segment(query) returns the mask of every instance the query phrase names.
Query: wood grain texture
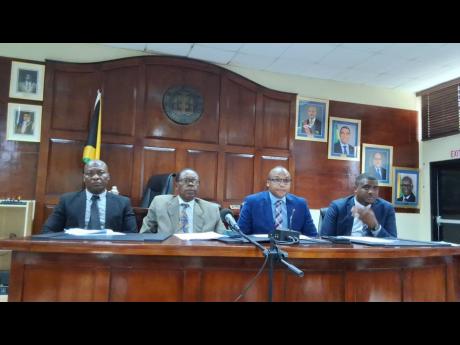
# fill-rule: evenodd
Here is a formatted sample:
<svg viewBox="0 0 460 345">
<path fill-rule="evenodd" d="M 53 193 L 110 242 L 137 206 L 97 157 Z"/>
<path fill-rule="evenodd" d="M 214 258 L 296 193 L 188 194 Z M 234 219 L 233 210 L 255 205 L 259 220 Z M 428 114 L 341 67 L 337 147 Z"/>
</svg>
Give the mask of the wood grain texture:
<svg viewBox="0 0 460 345">
<path fill-rule="evenodd" d="M 161 243 L 118 242 L 100 241 L 36 241 L 25 238 L 0 241 L 0 249 L 13 250 L 12 267 L 10 283 L 10 301 L 233 301 L 237 298 L 260 268 L 264 259 L 260 251 L 249 245 L 230 245 L 212 241 L 183 241 L 172 237 Z M 306 274 L 301 278 L 294 276 L 281 265 L 275 265 L 273 301 L 459 301 L 460 287 L 458 276 L 460 260 L 460 248 L 380 248 L 355 245 L 351 246 L 310 246 L 281 247 L 289 254 L 289 260 Z M 268 279 L 266 270 L 243 297 L 241 301 L 267 301 Z"/>
</svg>

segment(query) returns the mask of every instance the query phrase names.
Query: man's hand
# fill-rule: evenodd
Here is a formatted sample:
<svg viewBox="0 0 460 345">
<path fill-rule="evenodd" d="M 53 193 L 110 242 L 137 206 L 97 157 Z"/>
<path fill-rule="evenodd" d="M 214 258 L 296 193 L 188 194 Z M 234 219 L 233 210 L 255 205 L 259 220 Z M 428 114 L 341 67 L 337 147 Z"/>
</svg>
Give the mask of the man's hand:
<svg viewBox="0 0 460 345">
<path fill-rule="evenodd" d="M 376 229 L 379 225 L 374 213 L 372 209 L 370 204 L 363 208 L 359 208 L 355 206 L 354 205 L 352 209 L 351 208 L 352 214 L 355 218 L 356 214 L 364 224 L 366 224 L 369 229 Z"/>
</svg>

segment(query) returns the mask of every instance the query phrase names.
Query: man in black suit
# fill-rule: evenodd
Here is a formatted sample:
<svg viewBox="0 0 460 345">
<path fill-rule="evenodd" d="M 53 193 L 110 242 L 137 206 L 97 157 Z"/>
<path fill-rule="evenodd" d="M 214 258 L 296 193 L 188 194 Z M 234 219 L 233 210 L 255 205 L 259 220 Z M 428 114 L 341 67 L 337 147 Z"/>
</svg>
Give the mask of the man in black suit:
<svg viewBox="0 0 460 345">
<path fill-rule="evenodd" d="M 107 192 L 106 187 L 110 177 L 107 165 L 103 161 L 97 160 L 92 160 L 85 165 L 83 177 L 86 189 L 81 191 L 64 194 L 56 207 L 45 223 L 42 228 L 42 233 L 58 232 L 71 228 L 96 229 L 109 229 L 119 232 L 137 232 L 136 218 L 130 202 L 129 198 Z"/>
<path fill-rule="evenodd" d="M 308 137 L 321 136 L 322 134 L 322 125 L 321 121 L 317 119 L 317 107 L 313 106 L 309 106 L 307 109 L 307 116 L 306 120 L 303 121 L 302 126 L 302 132 L 306 134 L 307 134 Z"/>
<path fill-rule="evenodd" d="M 370 175 L 376 178 L 380 181 L 383 181 L 387 180 L 387 170 L 382 166 L 383 164 L 383 157 L 381 153 L 379 152 L 375 152 L 372 157 L 373 163 L 372 165 L 367 172 Z"/>
<path fill-rule="evenodd" d="M 402 202 L 410 202 L 414 203 L 416 202 L 416 198 L 413 192 L 412 193 L 413 188 L 413 184 L 412 179 L 408 176 L 406 176 L 402 178 L 401 185 L 401 190 L 403 194 L 404 195 L 398 198 L 397 197 L 397 201 Z"/>
<path fill-rule="evenodd" d="M 340 140 L 334 144 L 334 148 L 333 152 L 336 153 L 349 157 L 354 157 L 355 155 L 354 147 L 348 143 L 350 139 L 351 133 L 351 129 L 347 126 L 342 126 L 340 129 L 339 133 L 340 137 Z"/>
<path fill-rule="evenodd" d="M 28 112 L 24 112 L 22 115 L 22 118 L 17 125 L 15 130 L 17 134 L 34 134 L 33 131 L 33 118 L 32 114 Z"/>
</svg>

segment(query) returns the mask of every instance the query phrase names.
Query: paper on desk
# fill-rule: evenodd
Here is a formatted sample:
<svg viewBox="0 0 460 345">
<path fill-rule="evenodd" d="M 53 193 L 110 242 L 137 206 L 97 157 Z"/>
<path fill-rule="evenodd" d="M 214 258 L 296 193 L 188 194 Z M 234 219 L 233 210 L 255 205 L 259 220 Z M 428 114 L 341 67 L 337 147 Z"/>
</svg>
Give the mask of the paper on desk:
<svg viewBox="0 0 460 345">
<path fill-rule="evenodd" d="M 216 239 L 222 237 L 223 237 L 223 235 L 215 232 L 202 232 L 200 233 L 187 233 L 181 234 L 183 233 L 178 234 L 174 234 L 174 236 L 175 236 L 182 240 L 209 240 Z"/>
<path fill-rule="evenodd" d="M 106 235 L 110 236 L 117 235 L 125 235 L 125 233 L 118 232 L 114 232 L 114 231 L 109 229 L 99 230 L 90 230 L 79 228 L 70 228 L 72 229 L 68 229 L 64 230 L 66 234 L 74 235 L 77 236 L 98 235 Z"/>
<path fill-rule="evenodd" d="M 346 236 L 336 236 L 339 238 L 345 238 L 351 240 L 362 240 L 371 243 L 392 243 L 396 240 L 391 239 L 379 238 L 372 237 L 368 237 L 364 236 L 365 237 Z"/>
</svg>

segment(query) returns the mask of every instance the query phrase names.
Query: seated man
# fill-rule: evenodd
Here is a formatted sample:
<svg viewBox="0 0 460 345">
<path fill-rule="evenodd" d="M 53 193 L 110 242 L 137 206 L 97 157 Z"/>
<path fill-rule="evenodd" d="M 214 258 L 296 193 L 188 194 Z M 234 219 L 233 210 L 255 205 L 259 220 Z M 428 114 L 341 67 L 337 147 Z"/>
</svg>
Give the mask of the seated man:
<svg viewBox="0 0 460 345">
<path fill-rule="evenodd" d="M 272 169 L 268 175 L 267 182 L 268 191 L 264 191 L 259 193 L 247 196 L 242 207 L 238 221 L 238 225 L 245 234 L 267 234 L 272 232 L 276 229 L 288 229 L 298 231 L 307 236 L 316 236 L 317 232 L 305 199 L 301 198 L 289 193 L 291 184 L 291 176 L 287 169 L 280 166 Z"/>
<path fill-rule="evenodd" d="M 176 233 L 205 232 L 213 231 L 223 233 L 226 229 L 220 218 L 219 207 L 217 204 L 197 198 L 200 180 L 198 175 L 194 170 L 186 168 L 176 175 L 176 195 L 159 195 L 155 196 L 151 203 L 141 229 L 140 232 L 169 233 L 171 234 Z"/>
<path fill-rule="evenodd" d="M 106 187 L 110 177 L 107 165 L 103 161 L 97 160 L 91 160 L 85 165 L 83 178 L 86 189 L 79 192 L 75 192 L 64 194 L 45 223 L 42 228 L 42 233 L 59 232 L 69 228 L 100 229 L 109 229 L 119 232 L 137 232 L 136 219 L 129 198 L 111 193 L 107 193 Z"/>
<path fill-rule="evenodd" d="M 328 210 L 324 218 L 321 229 L 321 235 L 336 236 L 363 236 L 386 237 L 397 237 L 397 233 L 394 208 L 390 203 L 378 197 L 379 188 L 377 179 L 369 174 L 361 174 L 356 178 L 354 195 L 333 201 L 330 205 Z"/>
</svg>

